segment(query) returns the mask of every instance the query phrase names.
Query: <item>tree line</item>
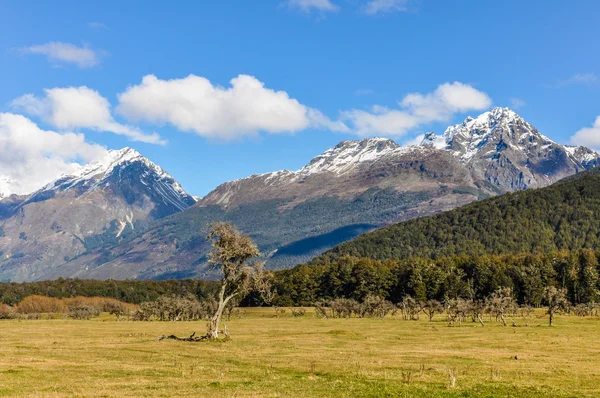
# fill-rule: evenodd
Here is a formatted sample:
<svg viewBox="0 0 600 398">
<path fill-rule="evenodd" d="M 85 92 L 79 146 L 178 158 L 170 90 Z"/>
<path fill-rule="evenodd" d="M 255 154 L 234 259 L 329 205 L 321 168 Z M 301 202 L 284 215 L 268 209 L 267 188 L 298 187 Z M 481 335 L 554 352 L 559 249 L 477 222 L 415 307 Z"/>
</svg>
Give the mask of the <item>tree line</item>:
<svg viewBox="0 0 600 398">
<path fill-rule="evenodd" d="M 26 297 L 36 295 L 61 299 L 79 296 L 90 297 L 106 297 L 133 304 L 140 304 L 144 302 L 153 301 L 162 296 L 183 296 L 192 295 L 200 299 L 212 297 L 218 288 L 218 282 L 188 279 L 182 280 L 100 280 L 68 279 L 60 278 L 55 280 L 23 283 L 10 282 L 6 283 L 0 283 L 0 303 L 13 306 L 19 303 Z"/>
<path fill-rule="evenodd" d="M 369 295 L 378 296 L 393 303 L 400 303 L 407 295 L 419 301 L 435 300 L 442 301 L 447 297 L 482 300 L 500 288 L 510 288 L 519 305 L 542 306 L 545 287 L 552 286 L 566 290 L 568 301 L 578 304 L 600 301 L 599 295 L 600 251 L 583 249 L 572 251 L 560 251 L 544 254 L 518 254 L 444 257 L 436 259 L 415 258 L 396 260 L 377 260 L 347 256 L 332 260 L 327 259 L 320 265 L 300 265 L 291 269 L 272 272 L 273 296 L 268 304 L 279 306 L 313 306 L 316 302 L 341 298 L 353 299 L 361 302 Z M 58 298 L 67 298 L 79 296 L 94 297 L 107 297 L 133 304 L 156 301 L 160 296 L 195 297 L 202 301 L 218 294 L 219 282 L 196 280 L 134 281 L 62 279 L 25 283 L 0 283 L 0 302 L 13 306 L 22 301 L 25 297 L 35 295 Z M 265 305 L 265 300 L 255 293 L 251 292 L 239 300 L 243 306 Z"/>
<path fill-rule="evenodd" d="M 340 298 L 351 299 L 361 302 L 368 296 L 378 296 L 393 303 L 400 303 L 408 295 L 420 302 L 462 298 L 473 300 L 484 300 L 499 289 L 508 287 L 519 304 L 538 307 L 546 304 L 544 300 L 545 290 L 551 286 L 565 290 L 566 298 L 573 304 L 593 303 L 599 300 L 600 277 L 599 252 L 587 249 L 571 251 L 561 251 L 545 254 L 521 254 L 466 256 L 454 256 L 435 259 L 415 258 L 399 260 L 377 260 L 347 256 L 332 260 L 326 259 L 322 265 L 301 265 L 291 269 L 276 272 L 274 279 L 275 297 L 272 302 L 280 306 L 309 306 L 320 301 Z"/>
</svg>

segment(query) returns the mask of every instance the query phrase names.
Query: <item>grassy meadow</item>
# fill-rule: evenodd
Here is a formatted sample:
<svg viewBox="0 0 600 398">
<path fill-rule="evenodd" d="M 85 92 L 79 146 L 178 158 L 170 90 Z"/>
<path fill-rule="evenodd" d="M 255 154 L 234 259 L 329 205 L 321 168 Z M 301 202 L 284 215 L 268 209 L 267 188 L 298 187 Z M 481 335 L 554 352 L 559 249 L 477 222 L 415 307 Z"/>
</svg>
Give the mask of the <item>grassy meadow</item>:
<svg viewBox="0 0 600 398">
<path fill-rule="evenodd" d="M 243 316 L 226 322 L 232 337 L 230 341 L 192 343 L 169 340 L 157 341 L 157 336 L 171 333 L 186 337 L 193 331 L 204 334 L 205 322 L 119 322 L 107 314 L 88 321 L 61 319 L 0 321 L 0 396 L 73 397 L 172 397 L 176 396 L 245 397 L 472 397 L 600 397 L 600 319 L 569 316 L 556 317 L 556 327 L 547 327 L 547 320 L 540 311 L 529 319 L 515 319 L 519 327 L 503 327 L 491 322 L 484 327 L 470 322 L 450 328 L 441 314 L 434 322 L 394 319 L 316 319 L 310 311 L 304 317 L 293 318 L 289 311 L 275 319 L 273 309 L 242 309 Z M 456 377 L 455 387 L 450 386 L 450 372 Z"/>
</svg>

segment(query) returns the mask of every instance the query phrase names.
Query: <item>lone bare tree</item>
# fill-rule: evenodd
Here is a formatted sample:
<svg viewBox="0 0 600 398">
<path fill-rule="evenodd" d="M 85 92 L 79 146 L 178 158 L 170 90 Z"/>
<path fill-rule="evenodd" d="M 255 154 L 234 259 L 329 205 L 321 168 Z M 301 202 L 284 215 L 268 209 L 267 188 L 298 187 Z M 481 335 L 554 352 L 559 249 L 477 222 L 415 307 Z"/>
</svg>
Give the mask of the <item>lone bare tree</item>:
<svg viewBox="0 0 600 398">
<path fill-rule="evenodd" d="M 569 302 L 566 296 L 566 289 L 558 289 L 554 286 L 550 286 L 545 289 L 545 293 L 544 297 L 546 301 L 548 306 L 547 313 L 549 316 L 549 326 L 553 326 L 554 316 L 568 310 L 569 306 Z"/>
<path fill-rule="evenodd" d="M 207 338 L 212 339 L 218 338 L 220 322 L 224 311 L 230 301 L 235 298 L 240 298 L 252 290 L 256 290 L 262 293 L 270 291 L 269 274 L 264 271 L 261 261 L 252 261 L 261 255 L 256 245 L 250 237 L 242 233 L 229 223 L 223 222 L 212 223 L 207 239 L 212 241 L 212 249 L 208 256 L 208 260 L 211 266 L 211 270 L 217 270 L 221 273 L 220 287 L 217 299 L 218 304 L 215 312 L 209 320 Z"/>
<path fill-rule="evenodd" d="M 272 273 L 264 271 L 262 262 L 256 260 L 260 253 L 256 245 L 250 237 L 242 233 L 230 223 L 224 222 L 216 222 L 211 225 L 207 240 L 212 240 L 212 249 L 208 256 L 208 260 L 211 270 L 218 270 L 221 275 L 219 292 L 212 314 L 209 319 L 207 335 L 196 336 L 195 332 L 187 338 L 183 338 L 172 335 L 159 336 L 157 340 L 171 339 L 181 341 L 197 342 L 209 339 L 218 339 L 219 333 L 223 333 L 228 336 L 227 328 L 220 332 L 220 323 L 224 313 L 228 307 L 251 291 L 257 291 L 267 303 L 273 299 L 274 294 L 271 288 Z"/>
<path fill-rule="evenodd" d="M 432 322 L 434 317 L 436 313 L 442 313 L 444 309 L 443 305 L 438 301 L 436 300 L 429 300 L 424 304 L 423 309 L 425 313 L 426 313 L 428 317 L 430 322 Z"/>
</svg>

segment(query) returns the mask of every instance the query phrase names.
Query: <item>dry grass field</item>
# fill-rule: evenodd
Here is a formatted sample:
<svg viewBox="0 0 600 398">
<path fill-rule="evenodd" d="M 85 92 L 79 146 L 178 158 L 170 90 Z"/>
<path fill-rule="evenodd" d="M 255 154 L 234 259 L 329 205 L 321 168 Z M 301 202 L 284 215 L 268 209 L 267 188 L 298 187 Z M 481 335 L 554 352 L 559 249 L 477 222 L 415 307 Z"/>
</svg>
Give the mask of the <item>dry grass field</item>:
<svg viewBox="0 0 600 398">
<path fill-rule="evenodd" d="M 516 319 L 520 327 L 503 327 L 491 322 L 484 327 L 470 323 L 450 328 L 441 315 L 435 322 L 392 319 L 317 319 L 310 312 L 301 318 L 292 318 L 289 311 L 275 319 L 273 309 L 245 309 L 242 318 L 226 322 L 232 335 L 231 341 L 194 343 L 167 340 L 157 341 L 156 336 L 173 333 L 187 337 L 192 331 L 205 332 L 205 322 L 119 322 L 107 315 L 88 321 L 64 320 L 0 320 L 0 396 L 72 397 L 155 397 L 301 397 L 585 397 L 600 396 L 600 319 L 565 316 L 556 318 L 556 326 L 551 328 L 541 313 L 528 320 Z M 451 386 L 449 373 L 456 377 L 455 387 Z"/>
</svg>

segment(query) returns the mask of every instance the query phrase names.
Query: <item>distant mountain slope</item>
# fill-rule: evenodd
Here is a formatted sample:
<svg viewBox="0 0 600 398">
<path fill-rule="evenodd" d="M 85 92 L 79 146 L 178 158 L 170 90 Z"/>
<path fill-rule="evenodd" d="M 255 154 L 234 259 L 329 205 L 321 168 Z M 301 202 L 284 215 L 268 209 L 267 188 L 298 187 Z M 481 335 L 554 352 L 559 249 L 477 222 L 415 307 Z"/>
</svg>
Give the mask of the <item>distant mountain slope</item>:
<svg viewBox="0 0 600 398">
<path fill-rule="evenodd" d="M 315 157 L 304 167 L 296 171 L 286 170 L 252 176 L 222 184 L 188 208 L 194 199 L 185 195 L 173 180 L 161 178 L 161 170 L 142 162 L 129 165 L 125 173 L 118 166 L 108 174 L 88 179 L 85 172 L 54 184 L 26 200 L 30 215 L 48 214 L 51 203 L 78 203 L 87 198 L 95 198 L 99 191 L 111 193 L 92 210 L 87 209 L 72 223 L 58 222 L 58 226 L 70 225 L 69 242 L 55 241 L 57 234 L 46 245 L 44 261 L 36 257 L 15 261 L 28 243 L 17 239 L 23 227 L 13 227 L 9 232 L 13 243 L 19 242 L 0 266 L 0 278 L 40 279 L 61 277 L 139 279 L 194 277 L 209 278 L 205 256 L 209 247 L 204 238 L 210 221 L 224 220 L 231 221 L 254 238 L 266 256 L 267 266 L 272 269 L 286 268 L 307 261 L 340 243 L 382 226 L 446 211 L 497 194 L 545 186 L 598 164 L 599 154 L 587 148 L 563 146 L 553 142 L 512 111 L 505 108 L 495 108 L 475 118 L 467 118 L 463 123 L 450 127 L 441 135 L 427 134 L 420 145 L 402 147 L 391 140 L 383 138 L 344 141 Z M 0 214 L 15 211 L 15 203 L 6 200 L 0 201 Z M 98 208 L 115 209 L 112 213 L 92 216 Z M 43 210 L 32 212 L 38 200 L 44 203 Z M 64 219 L 69 220 L 81 207 L 74 207 Z M 53 227 L 36 221 L 41 232 Z M 20 207 L 10 221 L 15 223 Z M 4 245 L 0 237 L 0 251 Z"/>
<path fill-rule="evenodd" d="M 263 252 L 268 255 L 267 265 L 271 268 L 284 268 L 310 259 L 336 244 L 388 223 L 447 210 L 472 201 L 483 195 L 473 182 L 469 174 L 452 155 L 427 148 L 399 148 L 393 141 L 378 139 L 344 142 L 337 149 L 360 146 L 369 147 L 376 152 L 382 143 L 399 149 L 389 158 L 375 159 L 346 173 L 335 173 L 330 170 L 312 173 L 290 172 L 294 180 L 283 183 L 274 177 L 281 173 L 257 176 L 225 184 L 185 211 L 156 222 L 153 227 L 126 243 L 93 251 L 55 269 L 51 276 L 55 277 L 67 275 L 90 278 L 128 278 L 209 277 L 204 256 L 208 248 L 205 238 L 208 222 L 228 219 L 253 237 Z"/>
<path fill-rule="evenodd" d="M 0 279 L 27 280 L 42 278 L 52 269 L 91 249 L 105 245 L 118 243 L 153 221 L 187 208 L 196 202 L 172 177 L 133 149 L 127 148 L 117 151 L 109 151 L 107 158 L 84 167 L 76 174 L 62 177 L 26 197 L 11 197 L 0 201 L 0 226 L 2 233 L 0 237 Z"/>
<path fill-rule="evenodd" d="M 458 255 L 497 254 L 527 252 L 547 252 L 565 249 L 600 248 L 600 168 L 595 168 L 545 188 L 505 194 L 441 214 L 408 221 L 383 228 L 342 244 L 316 258 L 312 263 L 319 263 L 344 255 L 350 255 L 376 259 L 422 257 L 431 258 Z"/>
<path fill-rule="evenodd" d="M 509 109 L 496 108 L 475 118 L 467 118 L 464 123 L 449 127 L 443 135 L 427 134 L 420 146 L 401 147 L 390 139 L 374 138 L 343 142 L 319 155 L 298 171 L 286 170 L 252 176 L 222 184 L 187 210 L 158 221 L 149 229 L 116 246 L 103 246 L 54 269 L 50 277 L 73 276 L 90 278 L 151 278 L 208 277 L 205 257 L 208 247 L 204 238 L 209 221 L 229 220 L 254 238 L 267 257 L 267 266 L 272 269 L 284 268 L 307 261 L 334 246 L 375 228 L 401 221 L 443 212 L 496 194 L 547 185 L 592 166 L 598 162 L 598 154 L 586 148 L 564 146 L 554 143 Z"/>
</svg>

